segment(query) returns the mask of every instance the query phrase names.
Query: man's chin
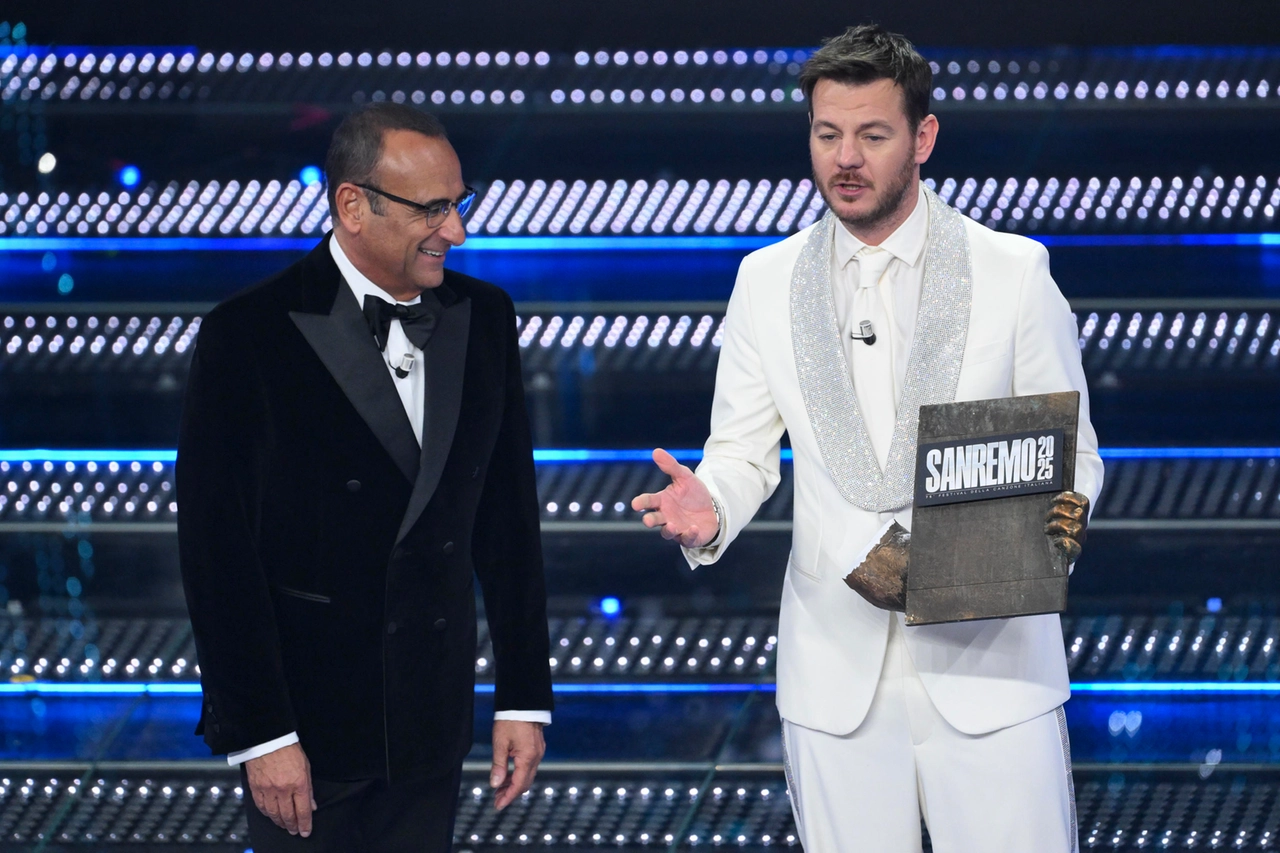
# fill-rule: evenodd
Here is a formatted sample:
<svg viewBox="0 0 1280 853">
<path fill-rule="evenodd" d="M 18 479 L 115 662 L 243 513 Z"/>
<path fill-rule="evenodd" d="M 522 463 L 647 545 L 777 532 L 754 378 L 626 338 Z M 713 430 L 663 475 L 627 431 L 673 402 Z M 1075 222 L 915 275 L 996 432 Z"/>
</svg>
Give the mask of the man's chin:
<svg viewBox="0 0 1280 853">
<path fill-rule="evenodd" d="M 833 212 L 837 218 L 850 227 L 864 228 L 877 224 L 885 218 L 883 211 L 880 211 L 874 203 L 847 205 L 843 204 L 833 208 Z"/>
<path fill-rule="evenodd" d="M 435 288 L 442 284 L 444 275 L 442 261 L 438 260 L 430 264 L 418 264 L 412 272 L 412 280 L 415 287 L 423 290 Z"/>
</svg>

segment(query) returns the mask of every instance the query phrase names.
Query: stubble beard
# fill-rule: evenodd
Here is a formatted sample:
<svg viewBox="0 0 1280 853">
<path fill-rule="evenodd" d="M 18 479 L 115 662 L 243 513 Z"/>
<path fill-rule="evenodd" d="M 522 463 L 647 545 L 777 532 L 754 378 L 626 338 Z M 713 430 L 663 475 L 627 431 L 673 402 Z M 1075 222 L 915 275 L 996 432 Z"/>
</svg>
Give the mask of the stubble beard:
<svg viewBox="0 0 1280 853">
<path fill-rule="evenodd" d="M 914 145 L 901 166 L 886 185 L 876 205 L 867 213 L 852 215 L 840 215 L 837 208 L 832 202 L 832 192 L 829 186 L 820 181 L 815 174 L 814 180 L 828 206 L 849 229 L 863 232 L 874 229 L 895 218 L 904 205 L 912 186 L 915 169 L 915 151 Z M 838 173 L 829 180 L 833 183 L 848 173 Z"/>
</svg>

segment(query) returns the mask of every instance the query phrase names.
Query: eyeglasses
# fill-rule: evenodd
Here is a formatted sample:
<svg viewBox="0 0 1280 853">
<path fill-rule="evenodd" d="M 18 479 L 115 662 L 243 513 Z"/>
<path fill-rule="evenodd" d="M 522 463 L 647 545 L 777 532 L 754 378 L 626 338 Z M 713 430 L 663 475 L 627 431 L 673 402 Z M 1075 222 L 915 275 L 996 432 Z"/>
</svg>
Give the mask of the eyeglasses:
<svg viewBox="0 0 1280 853">
<path fill-rule="evenodd" d="M 357 183 L 356 186 L 366 191 L 375 193 L 404 206 L 423 217 L 428 227 L 436 227 L 444 223 L 451 210 L 457 210 L 459 217 L 465 217 L 477 195 L 476 190 L 468 186 L 464 188 L 464 193 L 456 200 L 444 200 L 423 204 L 391 194 L 374 186 Z"/>
</svg>

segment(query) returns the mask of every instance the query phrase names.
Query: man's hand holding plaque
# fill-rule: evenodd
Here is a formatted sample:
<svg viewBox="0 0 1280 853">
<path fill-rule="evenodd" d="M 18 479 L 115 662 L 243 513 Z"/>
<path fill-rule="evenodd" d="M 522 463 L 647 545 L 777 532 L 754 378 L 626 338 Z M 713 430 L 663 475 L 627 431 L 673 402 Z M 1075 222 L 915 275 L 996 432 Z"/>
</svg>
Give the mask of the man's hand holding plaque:
<svg viewBox="0 0 1280 853">
<path fill-rule="evenodd" d="M 875 607 L 890 611 L 905 611 L 907 576 L 910 559 L 910 533 L 894 521 L 861 563 L 844 580 L 847 585 Z M 1044 532 L 1055 549 L 1063 555 L 1069 565 L 1078 559 L 1087 536 L 1089 501 L 1085 495 L 1074 491 L 1064 491 L 1055 495 L 1045 521 Z"/>
</svg>

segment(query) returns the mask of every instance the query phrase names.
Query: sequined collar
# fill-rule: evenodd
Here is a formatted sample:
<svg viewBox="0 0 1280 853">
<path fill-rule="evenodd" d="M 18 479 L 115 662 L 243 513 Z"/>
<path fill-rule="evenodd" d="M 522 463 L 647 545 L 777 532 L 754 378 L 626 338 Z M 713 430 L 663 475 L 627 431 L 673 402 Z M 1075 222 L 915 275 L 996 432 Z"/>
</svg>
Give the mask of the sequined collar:
<svg viewBox="0 0 1280 853">
<path fill-rule="evenodd" d="M 910 505 L 913 500 L 913 477 L 920 405 L 954 401 L 967 334 L 971 300 L 972 270 L 969 246 L 962 215 L 939 200 L 935 194 L 926 188 L 929 222 L 923 286 L 902 396 L 885 469 L 881 470 L 865 426 L 841 346 L 830 280 L 836 219 L 829 211 L 811 232 L 794 266 L 790 288 L 792 339 L 800 389 L 821 456 L 841 495 L 850 503 L 871 511 L 890 511 Z"/>
</svg>

